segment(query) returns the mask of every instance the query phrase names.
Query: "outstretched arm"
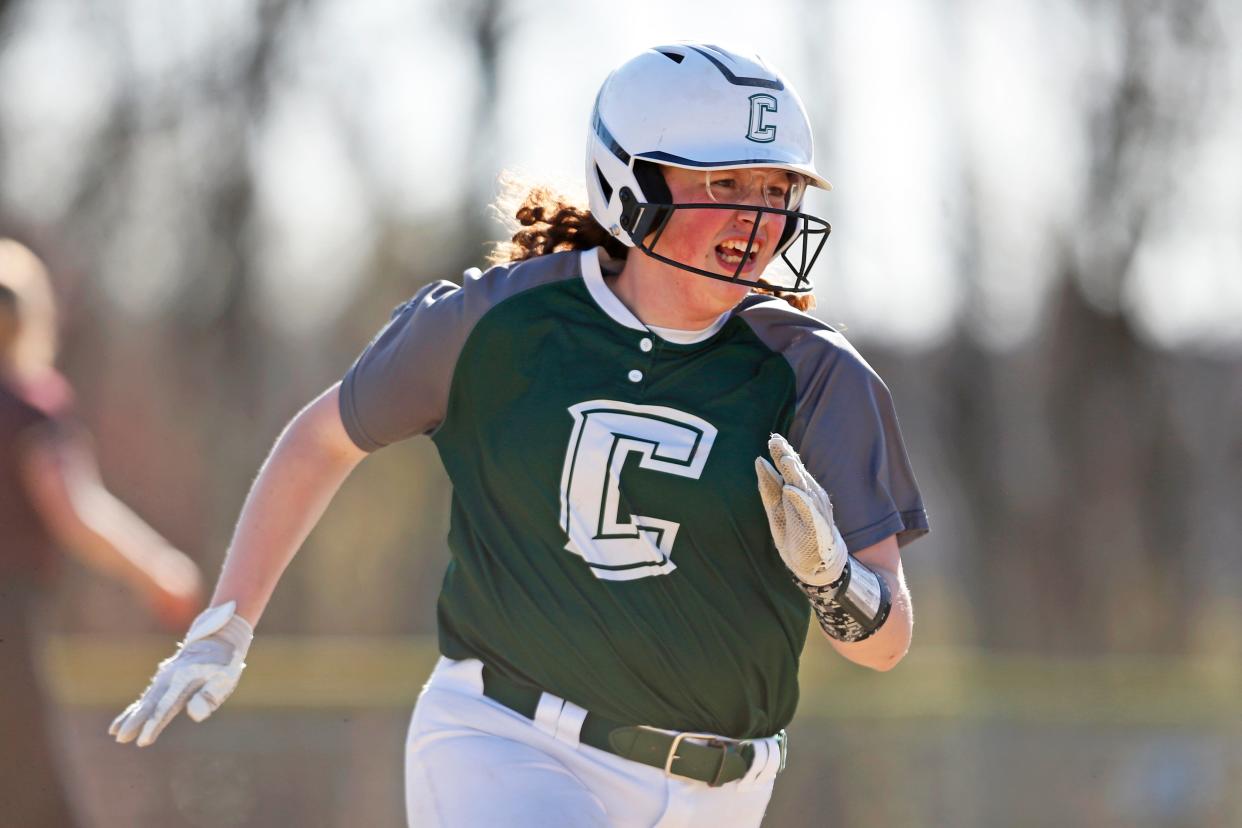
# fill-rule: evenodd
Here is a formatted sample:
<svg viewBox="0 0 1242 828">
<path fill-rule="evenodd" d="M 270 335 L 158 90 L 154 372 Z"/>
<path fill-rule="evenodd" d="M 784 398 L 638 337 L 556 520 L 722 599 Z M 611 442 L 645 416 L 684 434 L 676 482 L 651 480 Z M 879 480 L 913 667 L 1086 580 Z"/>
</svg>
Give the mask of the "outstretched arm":
<svg viewBox="0 0 1242 828">
<path fill-rule="evenodd" d="M 368 455 L 354 444 L 341 422 L 338 404 L 339 382 L 303 409 L 287 426 L 263 465 L 245 501 L 210 605 L 215 606 L 232 600 L 237 602 L 236 612 L 252 625 L 257 624 L 282 574 L 348 475 Z"/>
<path fill-rule="evenodd" d="M 262 468 L 245 501 L 210 607 L 195 620 L 176 654 L 162 662 L 144 694 L 117 717 L 108 731 L 122 744 L 137 739 L 138 746 L 150 745 L 183 707 L 196 722 L 206 719 L 231 695 L 240 678 L 255 625 L 265 609 L 278 580 L 348 474 L 366 456 L 347 435 L 338 412 L 338 386 L 333 386 L 299 413 L 284 430 Z"/>
</svg>

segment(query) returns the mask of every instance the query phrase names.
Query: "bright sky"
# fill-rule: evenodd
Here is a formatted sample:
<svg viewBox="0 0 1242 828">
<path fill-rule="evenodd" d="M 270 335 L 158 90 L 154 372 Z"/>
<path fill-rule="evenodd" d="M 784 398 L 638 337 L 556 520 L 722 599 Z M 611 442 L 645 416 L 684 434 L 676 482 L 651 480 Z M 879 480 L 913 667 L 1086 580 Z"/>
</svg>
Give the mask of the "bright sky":
<svg viewBox="0 0 1242 828">
<path fill-rule="evenodd" d="M 754 0 L 513 3 L 503 64 L 494 158 L 468 159 L 476 84 L 451 4 L 435 0 L 323 0 L 291 30 L 275 74 L 281 84 L 251 155 L 258 184 L 263 291 L 274 299 L 297 287 L 312 320 L 327 318 L 353 287 L 373 241 L 375 208 L 418 222 L 444 208 L 473 177 L 511 167 L 549 178 L 580 180 L 587 117 L 596 89 L 611 68 L 643 47 L 682 38 L 750 46 L 789 76 L 812 112 L 819 166 L 835 189 L 810 205 L 835 227 L 816 275 L 821 315 L 857 336 L 919 347 L 935 343 L 971 304 L 978 335 L 999 347 L 1017 344 L 1038 326 L 1048 286 L 1060 265 L 1058 240 L 1081 229 L 1087 172 L 1089 69 L 1109 72 L 1108 21 L 1082 19 L 1068 0 L 963 0 L 950 15 L 938 0 L 891 0 L 885 3 L 769 2 L 759 16 Z M 132 221 L 99 252 L 104 274 L 122 306 L 135 313 L 157 313 L 197 248 L 183 239 L 211 232 L 175 195 L 212 175 L 210 131 L 194 122 L 211 114 L 185 99 L 185 77 L 245 51 L 254 3 L 128 0 L 126 26 L 106 27 L 72 0 L 38 0 L 0 57 L 0 125 L 5 130 L 4 206 L 33 222 L 55 222 L 72 196 L 84 147 L 94 138 L 108 98 L 122 90 L 163 105 L 143 108 L 154 134 L 131 191 L 115 197 Z M 1242 343 L 1242 105 L 1242 61 L 1235 56 L 1220 72 L 1221 112 L 1202 145 L 1184 159 L 1131 271 L 1125 299 L 1146 335 L 1165 345 Z M 1221 15 L 1233 43 L 1242 41 L 1237 15 Z M 160 117 L 181 127 L 161 133 Z"/>
</svg>

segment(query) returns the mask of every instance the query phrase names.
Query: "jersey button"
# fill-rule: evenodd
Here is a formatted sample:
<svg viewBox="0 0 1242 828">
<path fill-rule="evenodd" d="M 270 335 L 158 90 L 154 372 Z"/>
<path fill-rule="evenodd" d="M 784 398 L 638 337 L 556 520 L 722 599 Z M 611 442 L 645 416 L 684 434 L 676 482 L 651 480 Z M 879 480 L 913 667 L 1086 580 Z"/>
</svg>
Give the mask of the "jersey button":
<svg viewBox="0 0 1242 828">
<path fill-rule="evenodd" d="M 643 373 L 637 369 L 629 371 L 628 375 L 628 379 L 632 382 L 640 382 L 643 378 Z"/>
<path fill-rule="evenodd" d="M 646 337 L 641 339 L 639 345 L 641 351 L 646 352 L 651 351 L 653 347 L 653 343 L 651 339 Z"/>
</svg>

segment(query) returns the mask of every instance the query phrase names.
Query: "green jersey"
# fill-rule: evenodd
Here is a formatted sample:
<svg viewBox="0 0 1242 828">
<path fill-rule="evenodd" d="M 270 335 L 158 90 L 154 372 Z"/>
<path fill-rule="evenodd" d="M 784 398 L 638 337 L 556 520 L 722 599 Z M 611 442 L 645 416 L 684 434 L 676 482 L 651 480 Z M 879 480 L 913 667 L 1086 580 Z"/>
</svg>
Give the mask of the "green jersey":
<svg viewBox="0 0 1242 828">
<path fill-rule="evenodd" d="M 434 282 L 401 307 L 345 376 L 340 394 L 342 419 L 354 442 L 367 451 L 421 432 L 432 435 L 453 485 L 449 564 L 438 605 L 440 648 L 450 658 L 478 658 L 503 673 L 617 721 L 745 738 L 771 735 L 789 722 L 797 705 L 797 662 L 808 630 L 809 609 L 774 547 L 757 489 L 754 465 L 773 431 L 786 435 L 834 501 L 836 519 L 848 546 L 858 550 L 895 534 L 902 544 L 927 531 L 927 522 L 886 387 L 839 333 L 776 298 L 753 295 L 707 330 L 688 337 L 645 327 L 611 292 L 604 273 L 618 264 L 590 251 L 555 254 L 465 275 L 461 286 Z"/>
</svg>

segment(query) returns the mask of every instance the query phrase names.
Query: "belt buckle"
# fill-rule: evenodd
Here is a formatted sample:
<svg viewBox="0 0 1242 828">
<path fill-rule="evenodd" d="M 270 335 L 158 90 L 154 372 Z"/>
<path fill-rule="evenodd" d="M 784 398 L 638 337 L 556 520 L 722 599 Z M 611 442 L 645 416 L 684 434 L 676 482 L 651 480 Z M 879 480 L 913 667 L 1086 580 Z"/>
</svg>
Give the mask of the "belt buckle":
<svg viewBox="0 0 1242 828">
<path fill-rule="evenodd" d="M 730 747 L 741 742 L 722 738 L 713 734 L 690 732 L 679 732 L 674 735 L 663 768 L 666 776 L 677 776 L 706 782 L 711 787 L 719 787 L 719 780 L 724 768 L 728 755 Z M 671 770 L 673 763 L 678 758 L 677 749 L 685 739 L 694 739 L 704 742 L 706 747 L 721 749 L 720 761 L 714 778 L 710 780 L 701 780 L 675 773 Z M 655 728 L 644 728 L 655 730 Z"/>
</svg>

